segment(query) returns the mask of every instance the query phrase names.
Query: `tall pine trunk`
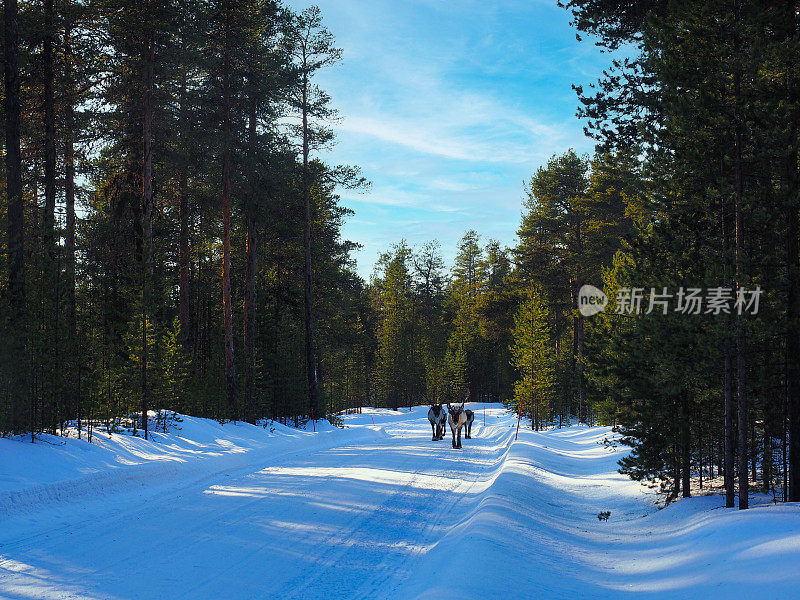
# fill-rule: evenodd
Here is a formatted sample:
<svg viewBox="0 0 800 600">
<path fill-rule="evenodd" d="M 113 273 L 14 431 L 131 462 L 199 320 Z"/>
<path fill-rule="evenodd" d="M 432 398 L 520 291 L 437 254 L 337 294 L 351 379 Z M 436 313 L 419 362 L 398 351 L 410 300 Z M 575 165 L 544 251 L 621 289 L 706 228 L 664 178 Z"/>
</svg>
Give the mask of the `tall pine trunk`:
<svg viewBox="0 0 800 600">
<path fill-rule="evenodd" d="M 222 62 L 223 104 L 222 134 L 223 138 L 222 161 L 222 189 L 223 249 L 222 289 L 223 307 L 225 371 L 227 400 L 232 419 L 236 422 L 239 418 L 236 395 L 236 378 L 235 374 L 231 280 L 231 190 L 232 166 L 231 85 L 230 28 L 226 25 Z"/>
<path fill-rule="evenodd" d="M 691 439 L 688 410 L 688 391 L 682 391 L 680 399 L 679 416 L 680 458 L 680 467 L 682 482 L 682 495 L 685 499 L 691 496 L 690 476 L 691 466 Z"/>
<path fill-rule="evenodd" d="M 735 438 L 734 415 L 735 410 L 733 394 L 732 377 L 732 352 L 730 335 L 731 325 L 730 315 L 726 315 L 725 329 L 723 333 L 723 382 L 724 404 L 724 484 L 726 499 L 726 507 L 733 507 L 735 503 Z M 723 236 L 723 275 L 726 286 L 729 282 L 730 266 L 730 256 L 729 252 L 730 240 L 727 204 L 723 198 L 721 205 L 721 224 Z"/>
<path fill-rule="evenodd" d="M 584 323 L 582 315 L 575 311 L 574 322 L 574 350 L 576 357 L 575 367 L 576 371 L 576 379 L 578 387 L 578 414 L 580 422 L 587 422 L 588 410 L 586 403 L 586 396 L 584 354 Z M 571 217 L 574 221 L 575 235 L 575 255 L 577 266 L 575 274 L 575 287 L 572 305 L 576 309 L 580 290 L 584 283 L 584 279 L 582 271 L 583 259 L 583 238 L 581 214 L 574 210 Z"/>
<path fill-rule="evenodd" d="M 70 366 L 67 375 L 67 404 L 70 415 L 77 419 L 79 438 L 81 431 L 82 403 L 80 395 L 79 384 L 81 361 L 77 338 L 76 266 L 76 230 L 74 144 L 71 130 L 67 132 L 64 155 L 65 167 L 65 204 L 66 220 L 65 243 L 64 251 L 65 255 L 65 274 L 67 341 L 67 351 L 70 357 L 69 362 Z M 72 107 L 68 106 L 65 110 L 65 123 L 69 129 L 72 125 Z"/>
<path fill-rule="evenodd" d="M 800 501 L 800 252 L 798 236 L 798 194 L 800 190 L 799 186 L 796 113 L 790 121 L 788 141 L 789 152 L 786 158 L 787 196 L 785 206 L 785 215 L 787 226 L 787 276 L 788 284 L 787 307 L 786 352 L 786 402 L 789 423 L 788 428 L 789 440 L 788 481 L 787 500 L 794 502 Z M 796 34 L 796 13 L 795 2 L 788 0 L 785 4 L 785 20 L 788 26 L 787 39 L 792 40 Z M 798 97 L 791 77 L 787 76 L 787 104 L 797 112 Z"/>
<path fill-rule="evenodd" d="M 179 125 L 181 145 L 179 162 L 178 188 L 179 238 L 178 242 L 179 296 L 179 315 L 182 343 L 186 343 L 190 338 L 189 301 L 189 283 L 190 263 L 189 240 L 188 181 L 188 160 L 187 155 L 189 142 L 187 134 L 188 127 L 187 94 L 187 76 L 186 69 L 183 69 L 180 94 Z M 182 51 L 182 56 L 186 55 L 185 46 Z"/>
<path fill-rule="evenodd" d="M 43 70 L 45 145 L 44 180 L 45 201 L 42 222 L 43 230 L 42 237 L 44 248 L 44 265 L 46 305 L 47 309 L 45 330 L 47 334 L 45 354 L 48 358 L 46 392 L 48 404 L 56 410 L 56 418 L 51 421 L 55 423 L 63 418 L 60 409 L 63 396 L 58 384 L 61 374 L 58 363 L 60 343 L 58 338 L 59 326 L 59 275 L 58 271 L 55 222 L 56 184 L 55 113 L 54 84 L 54 7 L 53 0 L 44 0 Z"/>
<path fill-rule="evenodd" d="M 76 263 L 75 163 L 74 144 L 74 104 L 73 61 L 71 42 L 71 25 L 68 21 L 65 25 L 64 40 L 64 56 L 67 97 L 63 104 L 64 118 L 65 215 L 66 221 L 65 240 L 64 244 L 67 339 L 66 349 L 69 357 L 66 388 L 67 396 L 67 407 L 69 414 L 77 419 L 78 436 L 81 437 L 81 412 L 82 404 L 79 392 L 80 351 L 77 345 Z"/>
<path fill-rule="evenodd" d="M 254 408 L 255 398 L 255 291 L 255 282 L 257 270 L 257 259 L 258 245 L 256 226 L 256 179 L 255 175 L 257 142 L 256 115 L 256 106 L 255 99 L 251 99 L 248 141 L 250 162 L 249 167 L 249 201 L 245 211 L 246 229 L 246 256 L 245 279 L 244 320 L 244 334 L 246 371 L 245 392 L 245 411 L 248 416 L 255 418 Z"/>
<path fill-rule="evenodd" d="M 304 233 L 304 312 L 305 334 L 305 348 L 309 401 L 309 408 L 314 417 L 318 417 L 318 393 L 314 335 L 313 305 L 312 226 L 310 172 L 309 167 L 310 135 L 308 117 L 309 110 L 308 103 L 309 85 L 306 72 L 303 76 L 302 99 L 302 152 L 303 156 L 302 173 L 302 194 L 304 206 L 304 218 L 305 222 Z"/>
<path fill-rule="evenodd" d="M 21 427 L 24 416 L 20 413 L 27 405 L 30 409 L 29 424 L 33 436 L 33 405 L 28 393 L 27 372 L 27 336 L 24 243 L 24 211 L 21 176 L 20 127 L 20 87 L 18 53 L 19 48 L 18 29 L 18 0 L 6 0 L 4 4 L 4 50 L 5 126 L 5 155 L 8 203 L 7 210 L 7 246 L 9 302 L 11 311 L 9 324 L 13 329 L 12 351 L 13 357 L 11 367 L 14 418 L 14 427 Z"/>
<path fill-rule="evenodd" d="M 793 502 L 800 501 L 800 270 L 798 246 L 798 212 L 797 199 L 798 189 L 797 156 L 796 151 L 788 164 L 789 189 L 786 205 L 787 239 L 787 264 L 788 286 L 787 312 L 786 351 L 787 379 L 786 388 L 789 422 L 788 500 Z"/>
<path fill-rule="evenodd" d="M 748 457 L 748 406 L 746 384 L 746 336 L 742 315 L 738 312 L 735 318 L 736 350 L 738 434 L 738 444 L 739 510 L 747 509 L 749 505 Z M 733 81 L 734 91 L 734 182 L 735 244 L 735 276 L 737 289 L 742 289 L 745 282 L 744 265 L 744 244 L 743 217 L 742 130 L 740 109 L 741 95 L 741 66 L 737 57 Z M 738 36 L 736 34 L 734 44 L 738 53 Z"/>
<path fill-rule="evenodd" d="M 44 179 L 45 195 L 45 206 L 43 218 L 43 240 L 49 268 L 54 261 L 55 245 L 55 201 L 56 189 L 55 117 L 54 94 L 53 19 L 53 0 L 44 0 L 44 27 L 45 31 L 43 43 L 44 100 L 45 148 Z"/>
<path fill-rule="evenodd" d="M 149 404 L 148 375 L 149 345 L 147 330 L 152 307 L 153 245 L 152 218 L 153 209 L 152 164 L 152 135 L 154 68 L 154 36 L 152 30 L 147 40 L 144 55 L 144 85 L 142 123 L 143 155 L 142 186 L 142 219 L 143 241 L 142 308 L 141 338 L 142 350 L 140 380 L 142 423 L 145 439 L 148 439 L 148 414 Z"/>
<path fill-rule="evenodd" d="M 584 321 L 582 316 L 576 316 L 574 322 L 576 342 L 577 358 L 576 369 L 577 367 L 577 380 L 579 392 L 579 420 L 584 423 L 588 423 L 588 413 L 586 401 L 586 391 L 584 371 Z"/>
</svg>

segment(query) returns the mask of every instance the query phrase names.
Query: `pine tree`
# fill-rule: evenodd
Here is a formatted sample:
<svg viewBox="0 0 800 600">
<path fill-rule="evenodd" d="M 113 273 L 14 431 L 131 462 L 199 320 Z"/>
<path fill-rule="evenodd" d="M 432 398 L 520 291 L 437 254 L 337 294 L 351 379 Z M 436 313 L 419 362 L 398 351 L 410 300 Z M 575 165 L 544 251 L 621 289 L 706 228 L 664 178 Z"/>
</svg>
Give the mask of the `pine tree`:
<svg viewBox="0 0 800 600">
<path fill-rule="evenodd" d="M 485 358 L 480 335 L 478 310 L 479 300 L 485 286 L 485 274 L 483 270 L 483 250 L 479 244 L 480 238 L 476 231 L 470 230 L 464 235 L 459 243 L 452 273 L 452 282 L 450 288 L 450 300 L 452 315 L 452 321 L 450 337 L 448 341 L 447 358 L 448 390 L 454 401 L 465 387 L 470 390 L 472 398 L 477 399 L 481 396 L 477 375 Z"/>
<path fill-rule="evenodd" d="M 549 316 L 547 306 L 542 296 L 538 291 L 530 289 L 514 318 L 512 357 L 514 365 L 519 375 L 514 387 L 514 396 L 513 401 L 519 411 L 519 406 L 525 406 L 531 416 L 532 427 L 537 430 L 545 426 L 550 418 L 555 387 L 555 359 L 548 320 Z"/>
<path fill-rule="evenodd" d="M 414 309 L 411 274 L 409 269 L 410 249 L 402 242 L 389 253 L 382 256 L 378 268 L 381 272 L 375 286 L 375 298 L 378 314 L 376 378 L 380 393 L 386 405 L 396 410 L 405 402 L 412 403 L 417 382 L 415 377 L 417 373 L 412 351 L 412 337 L 414 325 Z"/>
<path fill-rule="evenodd" d="M 20 141 L 20 78 L 19 57 L 18 0 L 10 0 L 4 4 L 4 98 L 5 120 L 5 159 L 7 203 L 7 230 L 6 251 L 8 266 L 7 294 L 10 311 L 5 324 L 3 339 L 7 340 L 8 348 L 4 348 L 12 358 L 9 366 L 8 389 L 11 396 L 10 425 L 5 429 L 15 431 L 23 430 L 24 409 L 29 408 L 28 426 L 33 441 L 34 419 L 33 399 L 28 397 L 27 330 L 25 247 L 25 228 Z"/>
<path fill-rule="evenodd" d="M 340 60 L 342 51 L 335 46 L 333 36 L 323 25 L 319 8 L 312 6 L 298 15 L 290 31 L 289 40 L 297 71 L 297 84 L 290 96 L 293 108 L 299 114 L 301 121 L 298 134 L 301 140 L 302 171 L 300 181 L 300 194 L 303 205 L 305 224 L 303 239 L 305 257 L 304 280 L 306 367 L 310 411 L 319 415 L 317 383 L 318 378 L 316 350 L 314 336 L 313 255 L 312 224 L 312 179 L 309 161 L 311 151 L 330 139 L 330 132 L 319 123 L 332 117 L 334 113 L 329 106 L 329 97 L 312 82 L 317 71 Z"/>
<path fill-rule="evenodd" d="M 563 332 L 569 320 L 571 325 L 572 351 L 568 367 L 571 374 L 571 384 L 579 417 L 582 421 L 586 419 L 586 388 L 584 378 L 583 319 L 576 311 L 578 290 L 593 275 L 587 270 L 586 241 L 586 206 L 588 161 L 570 151 L 559 157 L 552 157 L 546 166 L 539 169 L 529 182 L 525 204 L 528 212 L 524 216 L 519 232 L 520 244 L 516 251 L 521 270 L 544 290 L 556 315 L 555 329 Z"/>
</svg>

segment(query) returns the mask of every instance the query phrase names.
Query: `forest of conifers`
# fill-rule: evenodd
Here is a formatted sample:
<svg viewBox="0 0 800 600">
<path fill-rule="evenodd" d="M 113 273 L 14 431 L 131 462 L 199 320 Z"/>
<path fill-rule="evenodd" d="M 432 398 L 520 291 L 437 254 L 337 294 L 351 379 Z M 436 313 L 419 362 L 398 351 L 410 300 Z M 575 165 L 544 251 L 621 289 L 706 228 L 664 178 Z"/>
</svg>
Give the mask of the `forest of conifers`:
<svg viewBox="0 0 800 600">
<path fill-rule="evenodd" d="M 145 434 L 177 412 L 226 420 L 303 422 L 367 405 L 393 408 L 469 397 L 521 407 L 536 429 L 570 419 L 617 425 L 634 450 L 621 466 L 631 477 L 657 483 L 673 498 L 705 478 L 723 478 L 729 506 L 747 507 L 749 486 L 784 500 L 800 501 L 800 307 L 799 218 L 800 37 L 796 2 L 700 1 L 696 2 L 577 0 L 565 2 L 578 35 L 608 51 L 609 67 L 599 82 L 576 82 L 578 114 L 598 146 L 592 157 L 566 150 L 532 173 L 524 189 L 517 245 L 508 248 L 468 230 L 449 269 L 436 240 L 417 248 L 390 239 L 368 282 L 357 275 L 352 254 L 358 245 L 340 236 L 350 211 L 340 204 L 337 189 L 369 187 L 356 166 L 325 164 L 318 150 L 334 142 L 335 102 L 316 83 L 317 74 L 342 58 L 315 7 L 296 14 L 272 0 L 25 0 L 4 3 L 3 156 L 0 253 L 0 434 L 17 435 L 99 427 Z M 679 311 L 679 303 L 638 314 L 619 310 L 619 291 L 644 289 L 643 309 L 652 295 L 689 289 L 730 289 L 731 302 L 720 310 Z M 605 290 L 611 302 L 605 312 L 587 319 L 577 311 L 577 292 L 587 282 Z M 758 312 L 735 310 L 737 290 L 763 290 Z"/>
</svg>

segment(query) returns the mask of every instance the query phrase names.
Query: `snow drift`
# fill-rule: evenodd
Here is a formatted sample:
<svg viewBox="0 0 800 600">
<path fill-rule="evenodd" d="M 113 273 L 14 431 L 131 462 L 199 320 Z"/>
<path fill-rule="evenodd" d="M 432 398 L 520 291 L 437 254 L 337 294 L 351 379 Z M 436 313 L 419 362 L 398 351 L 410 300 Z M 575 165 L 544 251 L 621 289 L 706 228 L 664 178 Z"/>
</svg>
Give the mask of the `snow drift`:
<svg viewBox="0 0 800 600">
<path fill-rule="evenodd" d="M 67 598 L 394 598 L 510 597 L 653 598 L 793 597 L 800 583 L 800 507 L 790 504 L 771 506 L 762 498 L 748 511 L 725 510 L 719 497 L 692 498 L 658 511 L 651 492 L 615 471 L 625 449 L 602 443 L 611 434 L 608 428 L 573 427 L 537 433 L 524 428 L 514 443 L 515 417 L 502 410 L 471 402 L 476 418 L 472 438 L 457 452 L 448 441 L 431 442 L 425 406 L 399 412 L 371 408 L 345 418 L 346 430 L 327 427 L 317 434 L 288 428 L 225 424 L 185 417 L 180 431 L 155 435 L 152 441 L 116 435 L 96 438 L 97 444 L 49 437 L 50 445 L 0 440 L 0 598 Z M 597 519 L 605 511 L 611 512 L 607 522 Z"/>
</svg>

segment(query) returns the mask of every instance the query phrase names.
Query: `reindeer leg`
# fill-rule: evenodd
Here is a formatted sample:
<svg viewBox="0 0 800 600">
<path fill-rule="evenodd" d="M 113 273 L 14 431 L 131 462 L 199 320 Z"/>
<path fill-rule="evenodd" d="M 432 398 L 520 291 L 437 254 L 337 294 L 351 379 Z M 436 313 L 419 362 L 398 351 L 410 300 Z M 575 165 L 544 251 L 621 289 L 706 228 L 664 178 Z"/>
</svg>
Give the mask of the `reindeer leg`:
<svg viewBox="0 0 800 600">
<path fill-rule="evenodd" d="M 456 444 L 456 431 L 455 429 L 451 427 L 452 439 L 452 446 L 454 449 L 458 447 Z M 459 441 L 460 439 L 460 431 L 459 433 Z"/>
<path fill-rule="evenodd" d="M 462 448 L 461 439 L 461 427 L 458 428 L 457 443 L 457 448 L 460 449 Z"/>
<path fill-rule="evenodd" d="M 437 437 L 437 432 L 435 424 L 432 422 L 431 421 L 432 433 L 432 441 L 436 441 Z"/>
</svg>

